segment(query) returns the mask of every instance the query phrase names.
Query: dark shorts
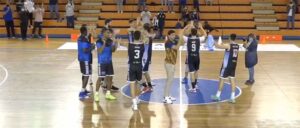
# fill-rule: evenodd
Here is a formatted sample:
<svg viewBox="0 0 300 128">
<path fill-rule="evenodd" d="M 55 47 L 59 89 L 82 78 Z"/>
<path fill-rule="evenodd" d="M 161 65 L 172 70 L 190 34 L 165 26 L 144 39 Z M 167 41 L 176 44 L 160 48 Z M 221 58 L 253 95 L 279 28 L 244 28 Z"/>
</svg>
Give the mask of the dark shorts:
<svg viewBox="0 0 300 128">
<path fill-rule="evenodd" d="M 220 75 L 220 76 L 224 78 L 231 77 L 235 77 L 235 72 L 236 68 L 221 68 Z"/>
<path fill-rule="evenodd" d="M 188 59 L 188 66 L 189 72 L 194 72 L 199 70 L 200 65 L 200 61 L 199 57 L 192 57 Z"/>
<path fill-rule="evenodd" d="M 84 76 L 88 76 L 92 74 L 92 66 L 90 62 L 88 61 L 80 61 L 79 64 L 80 64 L 80 68 L 81 72 L 83 75 Z"/>
<path fill-rule="evenodd" d="M 114 72 L 113 65 L 112 63 L 107 63 L 109 64 L 98 64 L 98 75 L 99 77 L 114 76 Z"/>
<path fill-rule="evenodd" d="M 129 69 L 128 80 L 131 82 L 140 81 L 142 78 L 142 72 L 143 74 L 142 70 L 143 72 L 142 68 L 143 69 L 142 65 L 137 65 L 131 64 L 133 65 L 129 65 Z"/>
<path fill-rule="evenodd" d="M 151 63 L 150 61 L 146 61 L 146 62 L 143 67 L 143 71 L 142 69 L 143 72 L 148 72 L 149 71 L 149 67 Z"/>
</svg>

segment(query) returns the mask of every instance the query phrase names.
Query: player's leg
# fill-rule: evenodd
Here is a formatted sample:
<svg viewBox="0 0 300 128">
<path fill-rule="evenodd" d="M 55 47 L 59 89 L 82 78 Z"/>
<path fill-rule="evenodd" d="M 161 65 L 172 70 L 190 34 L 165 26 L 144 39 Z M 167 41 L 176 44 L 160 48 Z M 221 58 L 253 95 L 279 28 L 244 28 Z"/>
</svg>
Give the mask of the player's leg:
<svg viewBox="0 0 300 128">
<path fill-rule="evenodd" d="M 215 96 L 214 94 L 211 98 L 213 99 L 212 100 L 216 101 L 220 101 L 221 100 L 220 95 L 221 97 L 221 93 L 223 89 L 224 83 L 225 78 L 221 77 L 220 76 L 219 81 L 218 90 Z"/>
<path fill-rule="evenodd" d="M 184 77 L 182 81 L 183 84 L 187 84 L 188 82 L 188 75 L 189 73 L 188 64 L 185 64 L 185 73 Z"/>
<path fill-rule="evenodd" d="M 196 92 L 196 87 L 195 78 L 196 80 L 195 75 L 196 71 L 196 67 L 194 62 L 190 61 L 189 64 L 190 77 L 191 83 L 191 87 L 190 91 L 192 92 Z"/>
<path fill-rule="evenodd" d="M 235 77 L 230 77 L 229 80 L 230 78 L 231 88 L 231 96 L 229 102 L 231 103 L 235 103 L 235 92 L 236 86 Z"/>
<path fill-rule="evenodd" d="M 114 100 L 117 98 L 111 94 L 112 83 L 114 72 L 112 63 L 109 64 L 106 64 L 106 71 L 107 71 L 105 79 L 106 79 L 107 90 L 106 93 L 106 99 L 110 100 Z"/>
<path fill-rule="evenodd" d="M 175 99 L 171 97 L 170 93 L 170 89 L 172 85 L 174 77 L 175 67 L 175 65 L 169 64 L 165 64 L 165 66 L 167 77 L 165 88 L 165 92 L 163 93 L 165 93 L 164 102 L 170 104 L 174 103 L 172 101 L 172 100 L 176 100 Z"/>
<path fill-rule="evenodd" d="M 102 65 L 98 64 L 98 76 L 97 80 L 96 85 L 94 96 L 94 101 L 98 102 L 99 100 L 99 92 L 101 84 L 103 84 L 102 78 L 103 80 L 104 76 L 101 76 L 101 66 Z"/>
<path fill-rule="evenodd" d="M 80 101 L 81 100 L 83 100 L 89 97 L 89 94 L 90 92 L 86 90 L 86 88 L 87 86 L 90 73 L 90 69 L 89 69 L 90 67 L 87 61 L 82 61 L 81 63 L 80 61 L 80 66 L 82 74 L 82 88 L 79 94 Z"/>
</svg>

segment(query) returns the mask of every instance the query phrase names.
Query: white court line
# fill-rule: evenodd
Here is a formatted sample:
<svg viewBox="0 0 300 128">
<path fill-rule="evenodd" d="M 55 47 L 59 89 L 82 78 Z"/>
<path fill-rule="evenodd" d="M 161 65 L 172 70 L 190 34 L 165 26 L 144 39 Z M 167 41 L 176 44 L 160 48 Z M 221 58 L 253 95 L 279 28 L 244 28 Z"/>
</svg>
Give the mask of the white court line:
<svg viewBox="0 0 300 128">
<path fill-rule="evenodd" d="M 179 119 L 180 126 L 179 124 L 180 128 L 184 127 L 183 122 L 182 117 L 184 114 L 183 110 L 182 91 L 182 80 L 181 82 L 182 78 L 182 64 L 181 66 L 182 60 L 181 54 L 182 52 L 182 47 L 184 46 L 180 46 L 179 49 L 179 72 L 180 70 L 179 75 L 179 79 L 180 91 L 179 89 L 180 95 L 179 93 L 180 97 L 179 95 L 180 104 L 179 102 L 180 112 L 180 118 L 179 116 L 180 120 Z"/>
<path fill-rule="evenodd" d="M 5 75 L 4 79 L 0 82 L 0 86 L 5 83 L 8 77 L 8 70 L 2 65 L 0 65 L 1 68 L 5 71 Z"/>
</svg>

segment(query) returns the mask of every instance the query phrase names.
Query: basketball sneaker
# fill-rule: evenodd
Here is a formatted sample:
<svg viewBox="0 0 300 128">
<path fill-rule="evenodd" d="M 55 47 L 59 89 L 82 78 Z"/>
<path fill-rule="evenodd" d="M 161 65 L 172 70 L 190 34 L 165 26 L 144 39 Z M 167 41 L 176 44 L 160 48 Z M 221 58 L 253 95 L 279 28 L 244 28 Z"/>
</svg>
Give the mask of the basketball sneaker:
<svg viewBox="0 0 300 128">
<path fill-rule="evenodd" d="M 172 104 L 173 102 L 169 96 L 168 96 L 164 98 L 164 103 L 168 104 Z"/>
<path fill-rule="evenodd" d="M 81 91 L 79 94 L 79 98 L 80 100 L 84 100 L 90 97 L 88 95 L 86 92 L 87 91 Z"/>
<path fill-rule="evenodd" d="M 235 99 L 231 99 L 227 102 L 234 104 L 236 103 Z"/>
<path fill-rule="evenodd" d="M 136 98 L 135 98 L 133 99 L 132 100 L 132 108 L 134 111 L 138 110 L 138 102 Z"/>
<path fill-rule="evenodd" d="M 196 93 L 197 91 L 197 89 L 195 88 L 190 88 L 189 91 L 193 93 Z"/>
<path fill-rule="evenodd" d="M 85 92 L 88 96 L 91 95 L 91 92 L 86 90 L 85 91 Z"/>
<path fill-rule="evenodd" d="M 187 79 L 186 77 L 182 79 L 182 84 L 187 84 L 188 82 L 188 77 Z"/>
<path fill-rule="evenodd" d="M 94 100 L 95 102 L 99 102 L 100 97 L 99 99 L 99 93 L 97 92 L 95 92 L 94 96 Z"/>
<path fill-rule="evenodd" d="M 142 90 L 142 95 L 144 93 L 151 92 L 153 89 L 150 87 L 144 87 Z"/>
<path fill-rule="evenodd" d="M 112 84 L 111 91 L 119 91 L 119 88 L 113 85 Z M 108 90 L 107 89 L 107 86 L 105 85 L 103 86 L 101 86 L 104 91 Z"/>
<path fill-rule="evenodd" d="M 173 101 L 177 101 L 175 100 L 177 99 L 171 96 L 168 97 Z"/>
<path fill-rule="evenodd" d="M 213 101 L 220 101 L 221 100 L 220 97 L 215 96 L 217 95 L 212 95 L 211 98 Z"/>
<path fill-rule="evenodd" d="M 111 94 L 112 93 L 107 92 L 105 96 L 107 100 L 116 100 L 116 97 Z"/>
</svg>

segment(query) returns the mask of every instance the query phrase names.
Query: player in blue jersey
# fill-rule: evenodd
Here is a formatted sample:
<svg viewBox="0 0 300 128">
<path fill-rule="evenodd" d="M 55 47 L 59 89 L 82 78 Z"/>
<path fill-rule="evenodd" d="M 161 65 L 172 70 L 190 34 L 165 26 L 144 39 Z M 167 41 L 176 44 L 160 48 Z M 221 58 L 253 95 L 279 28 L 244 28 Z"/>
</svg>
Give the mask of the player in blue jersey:
<svg viewBox="0 0 300 128">
<path fill-rule="evenodd" d="M 94 48 L 95 50 L 95 45 L 89 42 L 88 31 L 86 27 L 84 26 L 83 25 L 80 29 L 80 33 L 81 33 L 80 37 L 79 37 L 77 42 L 78 46 L 78 60 L 80 65 L 80 69 L 82 74 L 82 89 L 79 94 L 80 101 L 81 100 L 83 100 L 89 97 L 90 92 L 86 90 L 86 87 L 88 83 L 89 77 L 90 76 L 92 71 L 91 68 L 92 53 L 91 53 Z"/>
<path fill-rule="evenodd" d="M 207 35 L 201 24 L 197 25 L 200 27 L 201 33 L 198 30 L 193 24 L 193 22 L 190 23 L 192 24 L 187 25 L 184 29 L 184 33 L 190 32 L 189 36 L 184 36 L 182 37 L 185 43 L 187 43 L 187 53 L 188 53 L 187 57 L 187 61 L 189 72 L 190 74 L 192 87 L 190 89 L 191 92 L 196 92 L 196 87 L 198 75 L 198 72 L 200 64 L 200 43 L 204 42 Z M 202 32 L 202 34 L 204 35 L 200 36 Z"/>
<path fill-rule="evenodd" d="M 224 84 L 224 80 L 228 78 L 230 79 L 231 87 L 232 90 L 231 95 L 229 102 L 231 103 L 235 103 L 235 91 L 236 87 L 235 80 L 235 72 L 238 58 L 239 46 L 236 42 L 235 44 L 236 36 L 236 34 L 231 34 L 229 39 L 230 41 L 230 43 L 228 44 L 222 43 L 221 38 L 220 36 L 219 39 L 218 43 L 215 44 L 216 47 L 220 49 L 225 49 L 224 57 L 223 62 L 220 73 L 219 84 L 219 88 L 216 94 L 217 95 L 213 95 L 212 98 L 214 101 L 220 101 L 221 99 L 221 93 L 223 89 Z"/>
<path fill-rule="evenodd" d="M 96 43 L 98 56 L 98 78 L 96 86 L 96 91 L 94 96 L 94 100 L 97 101 L 99 101 L 99 89 L 101 84 L 101 79 L 104 79 L 105 83 L 107 87 L 106 96 L 105 94 L 106 99 L 111 100 L 115 100 L 116 98 L 111 93 L 112 85 L 112 81 L 114 74 L 114 72 L 112 60 L 112 53 L 115 52 L 118 46 L 118 41 L 114 39 L 113 34 L 113 30 L 111 29 L 106 29 L 104 30 L 103 31 L 103 37 L 98 39 Z"/>
</svg>

